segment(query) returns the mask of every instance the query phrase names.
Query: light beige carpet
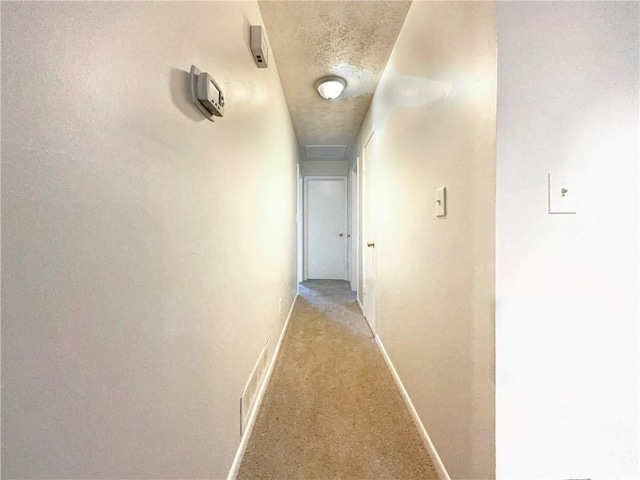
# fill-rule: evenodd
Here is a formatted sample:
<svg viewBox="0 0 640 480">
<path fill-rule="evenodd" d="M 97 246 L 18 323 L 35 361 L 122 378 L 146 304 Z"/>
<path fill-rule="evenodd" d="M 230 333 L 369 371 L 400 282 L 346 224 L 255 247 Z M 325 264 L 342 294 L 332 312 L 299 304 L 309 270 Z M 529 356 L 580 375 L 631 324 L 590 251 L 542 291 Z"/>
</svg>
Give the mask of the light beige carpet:
<svg viewBox="0 0 640 480">
<path fill-rule="evenodd" d="M 438 479 L 437 474 L 413 422 L 347 282 L 319 280 L 302 283 L 298 300 L 239 471 L 238 479 L 310 480 L 315 479 Z"/>
</svg>

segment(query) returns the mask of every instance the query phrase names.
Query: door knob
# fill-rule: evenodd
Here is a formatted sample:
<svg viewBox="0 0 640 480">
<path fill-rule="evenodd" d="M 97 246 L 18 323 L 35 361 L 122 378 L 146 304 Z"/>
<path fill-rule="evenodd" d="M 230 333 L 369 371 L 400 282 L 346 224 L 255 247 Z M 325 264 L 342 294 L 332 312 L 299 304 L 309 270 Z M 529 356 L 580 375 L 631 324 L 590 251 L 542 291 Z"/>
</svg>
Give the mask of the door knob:
<svg viewBox="0 0 640 480">
<path fill-rule="evenodd" d="M 340 232 L 339 237 L 343 237 L 344 235 L 345 234 L 341 233 Z"/>
<path fill-rule="evenodd" d="M 375 242 L 367 242 L 367 246 L 370 247 L 375 247 Z"/>
</svg>

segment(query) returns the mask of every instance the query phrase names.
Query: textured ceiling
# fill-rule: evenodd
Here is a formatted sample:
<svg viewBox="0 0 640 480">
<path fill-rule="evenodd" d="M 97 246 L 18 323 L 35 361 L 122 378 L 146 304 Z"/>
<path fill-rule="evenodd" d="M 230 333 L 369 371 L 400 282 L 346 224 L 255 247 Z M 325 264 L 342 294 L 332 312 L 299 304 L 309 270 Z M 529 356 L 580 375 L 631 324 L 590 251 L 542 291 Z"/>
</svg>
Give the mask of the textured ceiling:
<svg viewBox="0 0 640 480">
<path fill-rule="evenodd" d="M 279 1 L 261 0 L 259 4 L 272 53 L 277 62 L 280 77 L 298 141 L 301 158 L 305 160 L 317 159 L 307 156 L 305 145 L 347 145 L 344 159 L 352 155 L 357 135 L 382 72 L 388 60 L 411 3 L 407 1 Z M 347 88 L 337 100 L 328 101 L 321 98 L 314 87 L 318 79 L 333 74 L 347 79 Z"/>
</svg>

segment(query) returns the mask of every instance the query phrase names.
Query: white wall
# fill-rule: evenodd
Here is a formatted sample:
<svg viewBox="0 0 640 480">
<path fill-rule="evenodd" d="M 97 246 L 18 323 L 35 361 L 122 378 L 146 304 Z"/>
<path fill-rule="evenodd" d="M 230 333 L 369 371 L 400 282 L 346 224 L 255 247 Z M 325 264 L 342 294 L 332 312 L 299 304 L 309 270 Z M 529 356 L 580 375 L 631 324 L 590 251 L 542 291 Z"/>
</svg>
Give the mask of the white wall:
<svg viewBox="0 0 640 480">
<path fill-rule="evenodd" d="M 2 471 L 9 478 L 225 478 L 239 442 L 239 398 L 254 363 L 268 338 L 273 350 L 295 292 L 296 144 L 273 58 L 269 70 L 256 69 L 248 45 L 248 25 L 262 23 L 256 2 L 16 3 L 2 3 Z M 214 124 L 203 118 L 189 99 L 187 73 L 192 63 L 216 77 L 227 96 L 226 115 Z"/>
<path fill-rule="evenodd" d="M 500 2 L 498 8 L 498 140 L 496 312 L 497 396 L 497 477 L 508 479 L 523 478 L 639 478 L 638 372 L 639 260 L 638 202 L 639 6 L 637 2 Z M 579 194 L 577 215 L 547 215 L 547 172 L 568 175 Z"/>
<path fill-rule="evenodd" d="M 494 477 L 494 345 L 493 326 L 495 216 L 495 149 L 496 59 L 495 4 L 481 2 L 413 2 L 360 133 L 359 153 L 373 129 L 376 143 L 377 213 L 377 326 L 379 334 L 451 478 L 485 479 Z M 448 196 L 448 218 L 435 218 L 435 190 L 446 185 Z"/>
</svg>

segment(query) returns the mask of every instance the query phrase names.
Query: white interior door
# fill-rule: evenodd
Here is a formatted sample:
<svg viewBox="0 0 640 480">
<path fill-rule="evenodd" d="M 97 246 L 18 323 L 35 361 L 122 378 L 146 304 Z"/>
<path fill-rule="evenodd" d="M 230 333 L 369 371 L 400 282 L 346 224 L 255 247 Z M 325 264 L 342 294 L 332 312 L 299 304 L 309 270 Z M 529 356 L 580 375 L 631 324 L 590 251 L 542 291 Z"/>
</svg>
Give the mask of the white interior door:
<svg viewBox="0 0 640 480">
<path fill-rule="evenodd" d="M 375 164 L 374 135 L 372 134 L 364 148 L 363 155 L 363 180 L 362 184 L 363 190 L 363 233 L 362 237 L 363 243 L 362 247 L 363 257 L 363 302 L 364 314 L 373 332 L 376 333 L 376 226 L 376 205 Z"/>
<path fill-rule="evenodd" d="M 306 177 L 305 185 L 305 279 L 332 279 L 347 280 L 347 238 L 346 177 Z"/>
</svg>

